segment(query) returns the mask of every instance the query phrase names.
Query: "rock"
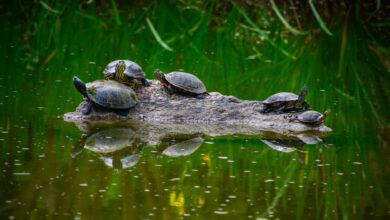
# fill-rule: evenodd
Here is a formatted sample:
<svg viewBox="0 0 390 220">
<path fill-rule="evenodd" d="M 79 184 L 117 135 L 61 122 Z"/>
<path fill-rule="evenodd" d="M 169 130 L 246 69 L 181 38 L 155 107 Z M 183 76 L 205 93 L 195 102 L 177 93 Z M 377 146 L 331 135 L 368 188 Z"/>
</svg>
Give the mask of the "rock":
<svg viewBox="0 0 390 220">
<path fill-rule="evenodd" d="M 157 124 L 164 123 L 164 127 L 177 131 L 181 129 L 193 132 L 201 132 L 207 135 L 217 133 L 217 135 L 240 134 L 257 134 L 267 132 L 267 131 L 284 134 L 296 134 L 304 132 L 314 132 L 320 135 L 333 131 L 324 125 L 314 127 L 305 125 L 295 120 L 289 120 L 296 117 L 299 113 L 277 114 L 263 114 L 259 112 L 263 107 L 263 103 L 259 101 L 241 100 L 232 96 L 225 96 L 217 92 L 212 92 L 203 99 L 201 99 L 175 94 L 169 95 L 158 81 L 154 80 L 150 80 L 150 87 L 145 87 L 135 90 L 140 101 L 138 105 L 131 109 L 129 115 L 124 117 L 108 111 L 96 110 L 92 111 L 90 115 L 83 115 L 82 110 L 86 108 L 87 103 L 85 101 L 81 102 L 74 112 L 65 113 L 64 117 L 64 121 L 75 122 L 80 128 L 86 123 L 100 121 L 112 122 L 125 121 L 129 120 L 134 121 L 148 122 L 149 124 Z"/>
</svg>

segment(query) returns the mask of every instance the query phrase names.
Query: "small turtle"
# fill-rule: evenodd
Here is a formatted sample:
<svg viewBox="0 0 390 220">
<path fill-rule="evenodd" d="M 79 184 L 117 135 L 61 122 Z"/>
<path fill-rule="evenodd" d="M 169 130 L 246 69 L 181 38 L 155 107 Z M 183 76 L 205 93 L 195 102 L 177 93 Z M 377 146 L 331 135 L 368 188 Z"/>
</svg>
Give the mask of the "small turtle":
<svg viewBox="0 0 390 220">
<path fill-rule="evenodd" d="M 209 95 L 202 81 L 195 76 L 189 73 L 181 72 L 173 72 L 166 74 L 159 70 L 155 70 L 155 75 L 156 77 L 168 91 L 171 94 L 175 93 L 179 93 L 187 95 L 194 96 L 198 98 L 204 98 L 205 95 Z"/>
<path fill-rule="evenodd" d="M 149 82 L 145 79 L 145 74 L 140 66 L 134 62 L 133 62 L 129 60 L 117 60 L 110 62 L 106 67 L 103 72 L 104 78 L 107 80 L 111 79 L 123 83 L 132 87 L 137 87 L 137 83 L 138 85 L 140 84 L 136 81 L 141 81 L 142 85 L 145 86 L 149 86 Z"/>
<path fill-rule="evenodd" d="M 85 99 L 89 102 L 87 108 L 83 112 L 83 114 L 87 115 L 91 112 L 92 108 L 103 109 L 107 109 L 112 111 L 122 116 L 126 116 L 129 112 L 129 109 L 136 105 L 138 103 L 138 99 L 135 93 L 131 88 L 112 80 L 100 80 L 92 82 L 86 84 L 77 77 L 75 75 L 73 78 L 73 82 L 77 90 L 83 95 Z"/>
<path fill-rule="evenodd" d="M 260 112 L 264 113 L 275 112 L 277 113 L 290 112 L 306 110 L 310 108 L 309 104 L 305 101 L 305 97 L 307 93 L 307 88 L 302 86 L 299 96 L 293 93 L 285 92 L 283 92 L 277 93 L 269 97 L 265 100 L 263 101 L 264 107 L 262 111 Z"/>
<path fill-rule="evenodd" d="M 303 112 L 299 116 L 298 114 L 297 120 L 305 124 L 315 126 L 321 125 L 324 121 L 327 116 L 330 112 L 330 110 L 325 111 L 322 115 L 320 112 L 319 112 L 311 110 Z"/>
</svg>

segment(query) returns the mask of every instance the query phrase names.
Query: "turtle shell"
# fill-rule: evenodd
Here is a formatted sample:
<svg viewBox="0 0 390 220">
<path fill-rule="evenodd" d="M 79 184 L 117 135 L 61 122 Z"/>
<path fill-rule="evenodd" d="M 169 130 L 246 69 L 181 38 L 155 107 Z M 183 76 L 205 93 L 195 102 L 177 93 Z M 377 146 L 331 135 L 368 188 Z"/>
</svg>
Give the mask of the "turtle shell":
<svg viewBox="0 0 390 220">
<path fill-rule="evenodd" d="M 105 78 L 108 78 L 106 77 L 112 75 L 115 73 L 116 69 L 116 65 L 121 61 L 125 62 L 126 68 L 124 72 L 125 75 L 131 78 L 139 79 L 143 79 L 145 78 L 145 74 L 140 66 L 136 63 L 132 61 L 128 60 L 116 60 L 111 62 L 106 66 L 106 67 L 103 72 Z"/>
<path fill-rule="evenodd" d="M 197 78 L 197 77 L 189 73 L 181 72 L 172 72 L 170 73 L 165 75 L 165 78 L 167 82 L 177 88 L 186 92 L 188 92 L 196 94 L 202 94 L 207 92 L 206 88 L 201 80 Z"/>
<path fill-rule="evenodd" d="M 267 104 L 270 104 L 280 102 L 284 102 L 297 101 L 299 97 L 299 96 L 293 93 L 287 92 L 279 92 L 281 93 L 277 93 L 269 97 L 265 100 L 263 102 Z"/>
<path fill-rule="evenodd" d="M 87 94 L 90 100 L 95 103 L 106 108 L 117 109 L 126 109 L 130 108 L 134 106 L 138 103 L 138 99 L 135 92 L 129 87 L 115 81 L 111 80 L 100 80 L 86 84 Z"/>
<path fill-rule="evenodd" d="M 304 123 L 314 123 L 318 122 L 323 118 L 323 114 L 322 114 L 319 112 L 311 110 L 301 113 L 298 117 L 298 120 Z"/>
</svg>

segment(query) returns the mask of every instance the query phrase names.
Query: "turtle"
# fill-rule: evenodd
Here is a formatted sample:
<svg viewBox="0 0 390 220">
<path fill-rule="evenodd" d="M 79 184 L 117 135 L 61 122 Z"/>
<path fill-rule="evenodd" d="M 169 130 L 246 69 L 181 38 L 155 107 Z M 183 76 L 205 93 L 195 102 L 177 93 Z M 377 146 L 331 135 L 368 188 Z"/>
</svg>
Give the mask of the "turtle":
<svg viewBox="0 0 390 220">
<path fill-rule="evenodd" d="M 111 62 L 107 65 L 103 71 L 104 79 L 108 80 L 112 79 L 125 84 L 132 87 L 138 87 L 139 83 L 136 81 L 141 81 L 142 85 L 145 86 L 150 86 L 149 82 L 145 79 L 145 74 L 140 66 L 136 63 L 132 61 L 128 60 L 116 60 Z"/>
<path fill-rule="evenodd" d="M 165 74 L 161 71 L 157 69 L 155 73 L 156 78 L 160 81 L 170 94 L 177 93 L 192 96 L 199 98 L 204 98 L 208 93 L 202 81 L 195 76 L 189 73 L 176 71 L 171 73 Z"/>
<path fill-rule="evenodd" d="M 282 113 L 286 112 L 303 111 L 311 108 L 310 107 L 309 104 L 305 101 L 305 97 L 307 93 L 307 89 L 305 85 L 304 87 L 301 88 L 299 96 L 293 93 L 287 92 L 283 92 L 277 93 L 267 98 L 267 99 L 262 102 L 264 106 L 264 108 L 260 111 L 263 113 L 267 113 L 271 112 Z"/>
<path fill-rule="evenodd" d="M 135 92 L 131 88 L 120 83 L 112 80 L 99 80 L 92 82 L 86 84 L 82 81 L 76 76 L 74 76 L 73 81 L 74 85 L 79 92 L 84 96 L 84 99 L 88 101 L 88 106 L 83 112 L 83 114 L 87 115 L 91 112 L 92 108 L 96 109 L 100 109 L 111 110 L 119 115 L 124 116 L 128 115 L 129 109 L 135 106 L 139 101 Z"/>
<path fill-rule="evenodd" d="M 330 111 L 331 110 L 326 110 L 322 115 L 320 112 L 312 110 L 311 110 L 303 112 L 299 116 L 298 114 L 297 120 L 302 123 L 309 125 L 316 126 L 320 125 L 324 122 L 325 118 L 329 115 Z"/>
</svg>

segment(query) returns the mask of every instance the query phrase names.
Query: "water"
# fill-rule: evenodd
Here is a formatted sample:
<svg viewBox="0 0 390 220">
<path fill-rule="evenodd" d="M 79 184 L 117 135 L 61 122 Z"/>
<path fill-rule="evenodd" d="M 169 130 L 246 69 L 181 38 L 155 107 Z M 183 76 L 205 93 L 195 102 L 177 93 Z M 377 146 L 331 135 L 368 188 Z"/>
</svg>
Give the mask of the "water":
<svg viewBox="0 0 390 220">
<path fill-rule="evenodd" d="M 174 52 L 166 51 L 156 42 L 145 20 L 106 29 L 99 23 L 78 15 L 78 10 L 67 12 L 61 17 L 40 7 L 37 18 L 17 25 L 10 19 L 19 12 L 3 14 L 0 53 L 1 72 L 0 79 L 0 215 L 2 219 L 45 218 L 116 218 L 137 219 L 214 218 L 261 219 L 276 218 L 289 219 L 390 218 L 389 189 L 390 166 L 385 162 L 390 159 L 388 118 L 389 88 L 388 73 L 380 63 L 374 52 L 366 48 L 375 42 L 366 36 L 353 21 L 349 22 L 345 58 L 339 59 L 343 27 L 334 30 L 335 37 L 322 37 L 311 43 L 317 47 L 305 49 L 300 36 L 287 39 L 296 47 L 277 43 L 277 48 L 243 41 L 251 34 L 239 29 L 235 20 L 239 12 L 232 12 L 224 30 L 208 28 L 208 22 L 201 23 L 193 35 L 176 37 L 181 28 L 164 25 L 171 21 L 171 16 L 161 15 L 159 24 L 155 18 L 151 19 L 163 39 L 167 40 Z M 297 92 L 303 84 L 309 87 L 308 100 L 317 111 L 329 108 L 333 111 L 325 123 L 335 131 L 318 144 L 306 144 L 298 140 L 275 140 L 259 136 L 246 136 L 240 135 L 220 136 L 185 134 L 165 136 L 153 130 L 158 124 L 145 128 L 131 122 L 117 126 L 90 126 L 87 131 L 63 120 L 61 115 L 74 109 L 82 99 L 71 83 L 72 76 L 77 75 L 86 81 L 102 78 L 101 71 L 108 62 L 118 58 L 132 59 L 141 65 L 150 79 L 155 68 L 167 71 L 181 69 L 194 73 L 203 80 L 209 91 L 215 91 L 245 99 L 263 99 L 274 92 L 283 91 Z M 94 147 L 99 140 L 118 149 L 98 149 Z M 199 17 L 195 16 L 183 24 L 185 28 L 194 27 Z M 298 58 L 294 60 L 279 51 L 281 48 Z M 173 10 L 177 17 L 180 10 Z"/>
</svg>

